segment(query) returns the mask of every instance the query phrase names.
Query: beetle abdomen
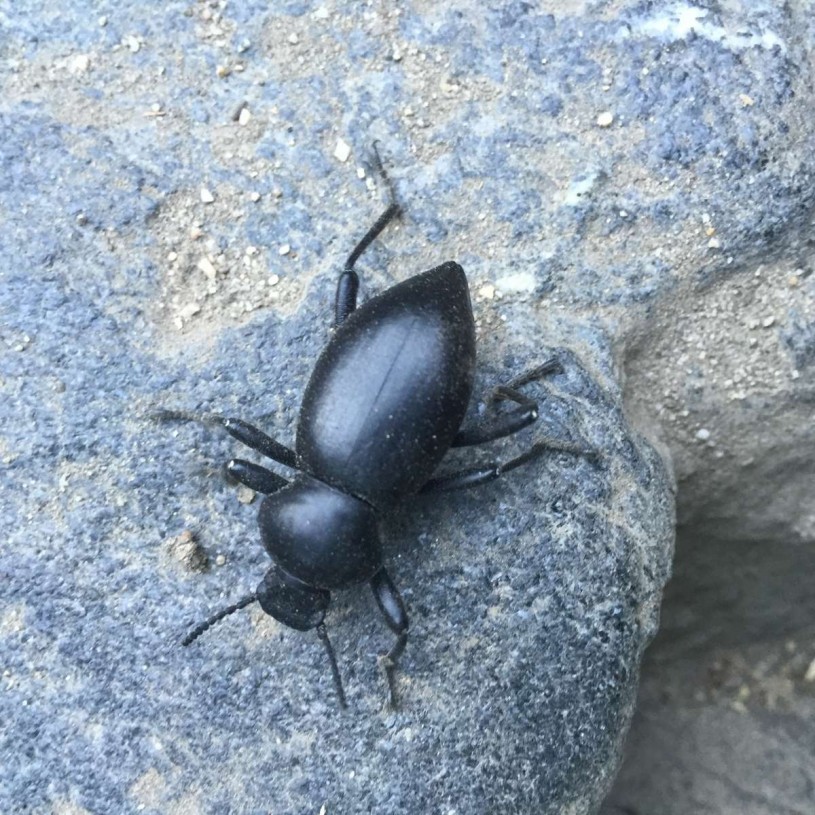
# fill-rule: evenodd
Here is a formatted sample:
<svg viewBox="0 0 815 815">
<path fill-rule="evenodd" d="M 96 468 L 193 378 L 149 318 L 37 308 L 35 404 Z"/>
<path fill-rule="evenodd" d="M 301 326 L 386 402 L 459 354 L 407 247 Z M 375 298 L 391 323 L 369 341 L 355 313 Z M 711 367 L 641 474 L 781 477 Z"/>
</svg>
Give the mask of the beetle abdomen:
<svg viewBox="0 0 815 815">
<path fill-rule="evenodd" d="M 471 396 L 475 361 L 474 323 L 466 279 L 460 265 L 449 262 L 397 285 L 362 305 L 345 320 L 320 356 L 304 396 L 297 436 L 297 453 L 304 470 L 381 508 L 418 489 L 430 476 L 446 452 L 463 419 Z"/>
</svg>

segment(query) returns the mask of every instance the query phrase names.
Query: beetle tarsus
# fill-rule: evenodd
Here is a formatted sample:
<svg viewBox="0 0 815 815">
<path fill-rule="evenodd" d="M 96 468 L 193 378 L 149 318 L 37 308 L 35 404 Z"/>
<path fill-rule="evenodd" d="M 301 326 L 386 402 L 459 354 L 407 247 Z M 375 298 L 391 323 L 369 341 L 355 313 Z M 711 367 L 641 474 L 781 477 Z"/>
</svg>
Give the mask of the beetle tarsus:
<svg viewBox="0 0 815 815">
<path fill-rule="evenodd" d="M 538 380 L 546 376 L 563 372 L 563 365 L 557 357 L 551 357 L 539 365 L 519 375 L 508 382 L 505 387 L 514 390 L 516 390 L 525 385 Z"/>
<path fill-rule="evenodd" d="M 370 582 L 376 603 L 390 629 L 397 637 L 396 641 L 388 653 L 380 657 L 379 661 L 385 673 L 389 691 L 389 701 L 391 708 L 395 710 L 398 704 L 398 699 L 395 676 L 398 660 L 404 651 L 407 643 L 409 623 L 403 601 L 397 589 L 384 568 L 382 568 L 374 576 Z"/>
<path fill-rule="evenodd" d="M 322 623 L 316 627 L 317 634 L 324 646 L 328 657 L 333 680 L 338 697 L 339 703 L 343 709 L 347 708 L 347 702 L 335 653 L 327 632 L 326 626 Z"/>
<path fill-rule="evenodd" d="M 397 710 L 399 705 L 399 699 L 397 691 L 396 677 L 396 673 L 398 666 L 398 660 L 404 651 L 407 643 L 408 635 L 407 630 L 399 635 L 394 645 L 388 653 L 379 657 L 379 662 L 385 674 L 388 687 L 388 703 L 391 710 Z"/>
<path fill-rule="evenodd" d="M 335 299 L 335 327 L 341 325 L 349 315 L 356 309 L 359 284 L 359 278 L 354 267 L 361 256 L 392 220 L 401 214 L 402 210 L 396 199 L 395 189 L 384 167 L 375 141 L 372 146 L 375 167 L 383 181 L 388 192 L 389 205 L 354 248 L 348 258 L 338 281 Z"/>
</svg>

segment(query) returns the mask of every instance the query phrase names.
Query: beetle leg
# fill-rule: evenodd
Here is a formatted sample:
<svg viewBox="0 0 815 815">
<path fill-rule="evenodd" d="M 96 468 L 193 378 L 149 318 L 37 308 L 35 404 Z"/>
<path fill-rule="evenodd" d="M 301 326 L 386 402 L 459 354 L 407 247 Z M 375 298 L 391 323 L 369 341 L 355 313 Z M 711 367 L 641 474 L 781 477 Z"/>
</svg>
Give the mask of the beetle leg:
<svg viewBox="0 0 815 815">
<path fill-rule="evenodd" d="M 193 421 L 209 427 L 219 427 L 225 430 L 236 439 L 262 455 L 284 465 L 297 469 L 296 455 L 294 451 L 275 440 L 254 426 L 240 419 L 224 417 L 213 413 L 199 413 L 181 410 L 158 409 L 152 413 L 152 418 L 159 421 Z"/>
<path fill-rule="evenodd" d="M 335 300 L 335 326 L 339 326 L 356 307 L 359 279 L 354 267 L 358 259 L 394 217 L 398 216 L 401 211 L 399 205 L 394 202 L 385 210 L 356 246 L 346 261 L 345 268 L 340 277 L 338 282 Z"/>
<path fill-rule="evenodd" d="M 324 623 L 320 623 L 316 628 L 317 635 L 323 644 L 328 657 L 333 680 L 337 694 L 340 706 L 347 709 L 347 702 L 338 665 L 333 647 L 330 640 Z"/>
<path fill-rule="evenodd" d="M 505 473 L 539 457 L 548 452 L 560 452 L 592 458 L 598 457 L 596 451 L 579 444 L 552 437 L 540 438 L 525 452 L 503 464 L 497 462 L 481 466 L 466 469 L 431 479 L 422 486 L 419 492 L 425 493 L 451 491 L 476 486 L 493 481 Z"/>
<path fill-rule="evenodd" d="M 403 653 L 407 643 L 409 623 L 406 611 L 401 596 L 384 568 L 375 574 L 370 583 L 377 605 L 391 631 L 398 637 L 388 653 L 380 657 L 380 663 L 385 671 L 389 690 L 389 703 L 391 708 L 395 710 L 398 705 L 395 677 L 398 659 Z"/>
<path fill-rule="evenodd" d="M 499 401 L 512 401 L 518 406 L 511 411 L 487 421 L 480 422 L 461 428 L 453 439 L 451 446 L 458 447 L 475 445 L 506 437 L 532 424 L 538 417 L 538 406 L 537 401 L 521 393 L 518 389 L 522 386 L 549 374 L 560 372 L 562 368 L 555 357 L 515 378 L 505 385 L 496 388 L 487 401 L 490 406 Z"/>
<path fill-rule="evenodd" d="M 229 478 L 259 493 L 267 495 L 274 493 L 288 485 L 288 481 L 267 468 L 243 459 L 232 459 L 225 465 L 224 470 Z"/>
</svg>

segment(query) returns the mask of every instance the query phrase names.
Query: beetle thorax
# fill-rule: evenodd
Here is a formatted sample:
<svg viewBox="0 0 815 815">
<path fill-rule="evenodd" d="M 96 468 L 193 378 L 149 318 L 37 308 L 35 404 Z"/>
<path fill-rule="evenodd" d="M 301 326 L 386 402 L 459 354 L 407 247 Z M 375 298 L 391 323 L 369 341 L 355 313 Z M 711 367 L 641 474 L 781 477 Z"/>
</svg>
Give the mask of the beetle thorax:
<svg viewBox="0 0 815 815">
<path fill-rule="evenodd" d="M 275 563 L 287 573 L 309 585 L 327 589 L 342 588 L 369 580 L 382 565 L 376 511 L 363 501 L 304 475 L 283 490 L 265 497 L 260 509 L 259 522 L 263 544 Z"/>
</svg>

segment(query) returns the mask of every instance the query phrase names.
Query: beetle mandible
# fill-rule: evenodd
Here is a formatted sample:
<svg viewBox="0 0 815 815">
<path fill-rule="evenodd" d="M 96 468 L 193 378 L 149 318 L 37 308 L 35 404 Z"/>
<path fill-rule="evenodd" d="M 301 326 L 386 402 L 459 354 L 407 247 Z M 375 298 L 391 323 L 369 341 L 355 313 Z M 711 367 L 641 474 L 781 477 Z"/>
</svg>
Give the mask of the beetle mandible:
<svg viewBox="0 0 815 815">
<path fill-rule="evenodd" d="M 357 307 L 359 278 L 354 266 L 367 248 L 401 211 L 379 160 L 379 172 L 388 184 L 391 203 L 349 255 L 337 285 L 334 316 L 335 330 L 317 361 L 304 395 L 297 426 L 294 450 L 240 419 L 178 410 L 159 410 L 153 415 L 160 420 L 190 420 L 221 428 L 264 457 L 297 471 L 291 481 L 253 462 L 234 458 L 225 466 L 229 477 L 264 495 L 259 512 L 260 538 L 273 563 L 255 591 L 215 614 L 190 632 L 182 643 L 188 645 L 221 618 L 256 601 L 266 613 L 294 630 L 315 630 L 325 648 L 340 705 L 347 706 L 337 662 L 324 622 L 332 592 L 368 582 L 382 616 L 395 637 L 393 647 L 380 658 L 386 674 L 391 708 L 397 705 L 395 670 L 407 643 L 409 623 L 404 603 L 383 563 L 378 527 L 380 518 L 410 495 L 454 490 L 484 484 L 550 450 L 592 456 L 590 449 L 559 439 L 541 436 L 519 456 L 434 477 L 434 472 L 450 448 L 478 445 L 513 434 L 537 420 L 538 404 L 519 390 L 524 384 L 562 369 L 555 358 L 495 389 L 489 402 L 510 401 L 514 407 L 465 424 L 464 420 L 472 395 L 476 356 L 475 325 L 466 277 L 460 264 L 449 261 L 399 283 Z"/>
</svg>

